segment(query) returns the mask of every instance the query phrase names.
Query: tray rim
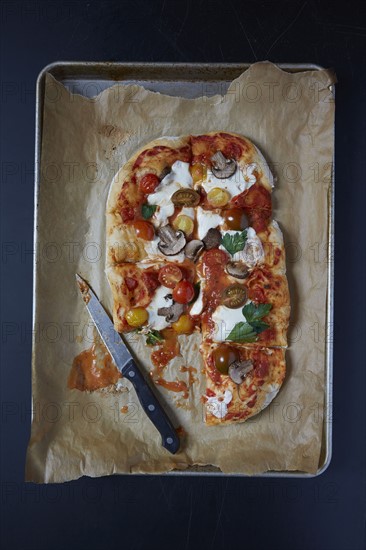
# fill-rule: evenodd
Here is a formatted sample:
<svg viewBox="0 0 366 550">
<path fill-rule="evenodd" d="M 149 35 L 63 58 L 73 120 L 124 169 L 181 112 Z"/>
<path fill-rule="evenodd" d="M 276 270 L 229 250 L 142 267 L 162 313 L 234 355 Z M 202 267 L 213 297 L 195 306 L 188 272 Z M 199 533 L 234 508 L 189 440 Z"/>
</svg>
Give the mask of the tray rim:
<svg viewBox="0 0 366 550">
<path fill-rule="evenodd" d="M 321 452 L 325 451 L 323 463 L 319 467 L 316 473 L 309 473 L 300 471 L 274 470 L 252 475 L 243 473 L 227 473 L 221 472 L 178 470 L 154 474 L 137 473 L 132 475 L 197 476 L 205 476 L 220 477 L 225 476 L 245 478 L 312 478 L 320 476 L 328 469 L 332 458 L 333 413 L 333 336 L 334 314 L 334 250 L 335 228 L 335 156 L 333 152 L 331 181 L 329 187 L 328 200 L 327 295 L 326 314 L 325 347 L 325 381 L 323 426 Z M 40 173 L 43 109 L 43 92 L 46 73 L 54 73 L 61 68 L 65 69 L 69 68 L 83 70 L 90 68 L 96 68 L 107 71 L 129 69 L 137 69 L 141 70 L 154 68 L 168 71 L 172 69 L 183 69 L 194 71 L 199 69 L 216 70 L 246 70 L 254 63 L 244 62 L 216 62 L 212 63 L 188 62 L 133 62 L 75 61 L 55 61 L 44 66 L 39 72 L 36 82 L 35 129 L 35 165 L 33 239 L 34 254 L 33 267 L 33 289 L 32 318 L 33 335 L 32 340 L 32 370 L 34 365 L 35 343 L 36 304 L 37 286 L 36 280 L 38 241 L 37 235 L 38 215 L 38 200 L 40 188 Z M 273 63 L 284 71 L 295 73 L 316 70 L 327 70 L 322 65 L 311 63 Z M 335 99 L 335 88 L 332 84 L 330 88 Z M 124 80 L 110 79 L 115 81 L 116 85 Z M 164 80 L 175 82 L 175 78 Z M 33 399 L 31 390 L 31 401 L 33 410 Z M 203 75 L 200 80 L 206 80 Z"/>
</svg>

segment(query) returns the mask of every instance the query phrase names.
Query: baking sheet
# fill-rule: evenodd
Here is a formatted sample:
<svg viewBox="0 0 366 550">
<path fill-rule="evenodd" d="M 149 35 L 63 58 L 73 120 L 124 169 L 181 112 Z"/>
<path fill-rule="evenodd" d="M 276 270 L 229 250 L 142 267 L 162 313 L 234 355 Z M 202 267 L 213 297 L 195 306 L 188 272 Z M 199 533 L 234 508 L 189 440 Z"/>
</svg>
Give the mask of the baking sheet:
<svg viewBox="0 0 366 550">
<path fill-rule="evenodd" d="M 296 305 L 303 300 L 304 306 L 294 310 L 291 347 L 288 353 L 289 374 L 285 385 L 272 408 L 273 417 L 266 418 L 266 411 L 241 427 L 239 432 L 221 428 L 202 454 L 198 446 L 205 428 L 199 421 L 192 431 L 178 408 L 175 413 L 189 431 L 184 441 L 185 455 L 177 458 L 176 467 L 183 468 L 188 463 L 220 463 L 223 470 L 232 473 L 255 473 L 268 469 L 302 469 L 314 474 L 318 469 L 322 430 L 325 360 L 324 328 L 329 271 L 326 264 L 328 242 L 327 233 L 327 194 L 331 188 L 330 167 L 333 151 L 333 102 L 329 87 L 335 79 L 328 71 L 313 71 L 307 74 L 287 75 L 269 63 L 258 63 L 233 83 L 226 97 L 214 96 L 208 100 L 186 101 L 152 94 L 134 86 L 113 88 L 91 101 L 70 94 L 49 76 L 46 88 L 40 182 L 41 188 L 38 216 L 39 232 L 38 251 L 44 248 L 44 243 L 54 242 L 61 247 L 76 242 L 82 250 L 66 262 L 42 262 L 37 265 L 35 319 L 42 324 L 50 323 L 50 306 L 59 326 L 86 318 L 70 277 L 79 268 L 107 305 L 110 299 L 103 274 L 103 262 L 94 257 L 85 257 L 85 242 L 92 254 L 91 242 L 104 247 L 103 227 L 92 222 L 103 218 L 106 192 L 113 173 L 139 145 L 163 134 L 196 133 L 218 129 L 217 122 L 206 114 L 221 112 L 220 128 L 235 131 L 251 137 L 272 164 L 278 179 L 278 188 L 274 196 L 275 214 L 284 230 L 290 258 L 288 263 L 291 293 Z M 36 343 L 33 371 L 34 402 L 40 410 L 62 410 L 61 402 L 78 411 L 70 421 L 70 414 L 63 414 L 53 423 L 48 416 L 34 419 L 27 463 L 27 478 L 38 481 L 58 481 L 83 475 L 102 475 L 127 471 L 161 471 L 172 467 L 171 458 L 165 463 L 154 432 L 145 426 L 143 418 L 138 419 L 138 430 L 143 440 L 132 462 L 126 461 L 126 441 L 136 440 L 135 418 L 110 418 L 105 415 L 93 422 L 85 410 L 106 411 L 116 397 L 106 393 L 67 395 L 65 383 L 73 356 L 86 346 L 81 342 L 80 326 L 78 331 L 74 342 L 57 341 Z M 310 198 L 314 219 L 307 229 L 296 234 L 290 209 L 286 210 L 286 191 L 299 204 L 299 212 L 305 214 L 304 204 Z M 296 288 L 295 283 L 310 264 L 313 276 L 310 291 L 319 307 L 309 311 L 309 285 Z M 309 346 L 303 331 L 314 332 L 311 352 L 297 364 L 299 327 L 303 349 Z M 231 457 L 220 457 L 223 438 L 235 438 L 239 449 L 230 452 Z M 290 448 L 273 445 L 280 425 L 285 426 Z M 313 387 L 312 404 L 298 393 L 306 377 L 308 387 Z M 293 144 L 288 143 L 294 113 L 298 120 Z M 297 316 L 306 310 L 311 322 L 302 326 Z M 61 204 L 67 209 L 66 224 L 51 222 L 62 218 Z M 192 401 L 201 395 L 202 388 L 198 384 L 192 388 Z M 268 92 L 266 101 L 253 95 L 258 90 Z M 173 123 L 165 117 L 167 106 L 174 111 Z M 305 112 L 303 98 L 296 98 L 295 92 L 305 95 Z M 104 131 L 111 126 L 119 131 L 110 133 Z M 278 406 L 282 411 L 278 421 L 275 414 Z M 201 117 L 199 129 L 194 108 Z M 290 416 L 300 410 L 300 420 Z M 265 443 L 259 450 L 257 436 Z M 138 111 L 139 127 L 133 126 Z M 77 443 L 76 448 L 70 449 L 70 441 Z M 89 448 L 95 457 L 90 463 Z M 299 167 L 301 172 L 300 180 L 295 173 Z M 115 120 L 123 121 L 124 126 L 116 125 Z M 57 167 L 64 168 L 58 178 Z M 59 460 L 65 453 L 69 461 Z M 163 395 L 169 405 L 171 396 Z M 250 433 L 256 436 L 250 444 Z M 156 453 L 158 464 L 151 457 Z"/>
</svg>

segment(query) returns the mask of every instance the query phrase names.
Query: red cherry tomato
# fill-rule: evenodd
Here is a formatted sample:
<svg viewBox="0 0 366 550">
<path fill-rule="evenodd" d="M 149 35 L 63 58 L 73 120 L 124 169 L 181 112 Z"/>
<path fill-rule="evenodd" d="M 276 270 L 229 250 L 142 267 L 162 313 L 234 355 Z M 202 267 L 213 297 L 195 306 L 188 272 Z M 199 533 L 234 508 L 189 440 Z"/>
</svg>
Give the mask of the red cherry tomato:
<svg viewBox="0 0 366 550">
<path fill-rule="evenodd" d="M 173 300 L 181 304 L 186 304 L 193 300 L 195 293 L 194 286 L 190 282 L 186 280 L 181 280 L 175 287 L 172 294 Z"/>
<path fill-rule="evenodd" d="M 180 268 L 173 264 L 171 265 L 167 265 L 161 268 L 159 272 L 159 282 L 164 286 L 168 288 L 175 288 L 177 284 L 182 280 L 183 274 Z"/>
<path fill-rule="evenodd" d="M 152 173 L 149 173 L 144 176 L 141 179 L 139 183 L 139 188 L 141 192 L 145 194 L 149 194 L 153 193 L 160 182 L 158 176 Z"/>
<path fill-rule="evenodd" d="M 204 263 L 208 266 L 212 266 L 217 265 L 219 264 L 224 265 L 226 264 L 229 258 L 228 254 L 224 251 L 217 248 L 213 248 L 213 249 L 206 251 L 203 258 Z"/>
<path fill-rule="evenodd" d="M 154 239 L 155 233 L 154 226 L 150 223 L 146 221 L 140 220 L 134 222 L 134 226 L 136 233 L 136 235 L 140 238 L 145 240 L 150 241 Z"/>
</svg>

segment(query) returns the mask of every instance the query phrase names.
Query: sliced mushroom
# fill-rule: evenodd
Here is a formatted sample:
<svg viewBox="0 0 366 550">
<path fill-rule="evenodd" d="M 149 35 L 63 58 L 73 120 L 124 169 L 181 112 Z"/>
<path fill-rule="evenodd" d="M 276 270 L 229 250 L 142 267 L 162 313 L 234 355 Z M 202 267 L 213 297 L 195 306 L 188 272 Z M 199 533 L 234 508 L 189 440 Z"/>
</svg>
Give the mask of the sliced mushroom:
<svg viewBox="0 0 366 550">
<path fill-rule="evenodd" d="M 165 176 L 167 176 L 171 171 L 171 167 L 167 166 L 162 170 L 162 171 L 159 176 L 160 180 L 163 180 Z"/>
<path fill-rule="evenodd" d="M 160 240 L 158 244 L 158 248 L 164 255 L 169 256 L 175 255 L 182 251 L 186 244 L 186 239 L 184 233 L 181 231 L 176 231 L 168 224 L 159 229 L 158 233 Z"/>
<path fill-rule="evenodd" d="M 165 316 L 165 320 L 172 323 L 177 321 L 184 311 L 184 305 L 176 302 L 174 302 L 171 306 L 167 307 L 159 308 L 158 311 L 158 315 L 161 316 Z"/>
<path fill-rule="evenodd" d="M 235 160 L 226 158 L 221 151 L 217 151 L 211 158 L 212 166 L 212 172 L 217 178 L 222 179 L 228 178 L 234 174 L 237 168 L 237 164 Z"/>
<path fill-rule="evenodd" d="M 203 249 L 204 245 L 203 241 L 195 239 L 190 241 L 189 241 L 185 247 L 184 253 L 185 252 L 186 257 L 194 262 L 197 260 L 200 253 Z"/>
<path fill-rule="evenodd" d="M 206 249 L 209 250 L 213 248 L 218 248 L 221 242 L 221 234 L 219 230 L 215 228 L 210 228 L 203 240 Z"/>
<path fill-rule="evenodd" d="M 249 372 L 253 369 L 253 363 L 250 359 L 245 361 L 235 361 L 229 366 L 228 373 L 231 379 L 237 384 L 241 384 L 244 380 Z"/>
<path fill-rule="evenodd" d="M 232 261 L 227 263 L 225 268 L 228 274 L 238 279 L 244 279 L 248 276 L 249 272 L 249 269 L 247 265 L 243 262 L 238 262 Z"/>
</svg>

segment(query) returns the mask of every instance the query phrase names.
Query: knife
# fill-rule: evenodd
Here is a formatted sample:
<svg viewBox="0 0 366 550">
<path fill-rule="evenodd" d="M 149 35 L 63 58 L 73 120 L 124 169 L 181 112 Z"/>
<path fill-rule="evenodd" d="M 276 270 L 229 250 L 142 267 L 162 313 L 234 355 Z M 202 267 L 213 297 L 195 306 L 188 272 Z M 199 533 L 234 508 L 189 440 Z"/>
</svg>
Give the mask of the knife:
<svg viewBox="0 0 366 550">
<path fill-rule="evenodd" d="M 102 339 L 117 367 L 124 377 L 132 383 L 143 410 L 162 436 L 162 446 L 174 455 L 179 449 L 180 443 L 179 438 L 172 424 L 146 380 L 136 364 L 119 333 L 115 330 L 112 321 L 94 293 L 84 279 L 83 279 L 76 273 L 76 279 L 81 293 L 87 309 Z"/>
</svg>

